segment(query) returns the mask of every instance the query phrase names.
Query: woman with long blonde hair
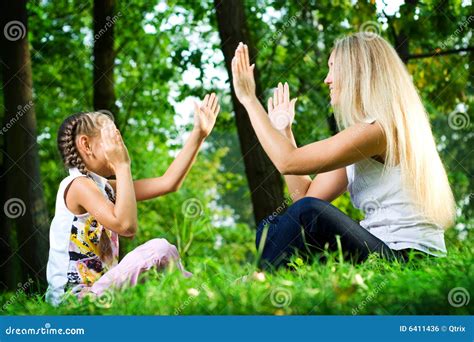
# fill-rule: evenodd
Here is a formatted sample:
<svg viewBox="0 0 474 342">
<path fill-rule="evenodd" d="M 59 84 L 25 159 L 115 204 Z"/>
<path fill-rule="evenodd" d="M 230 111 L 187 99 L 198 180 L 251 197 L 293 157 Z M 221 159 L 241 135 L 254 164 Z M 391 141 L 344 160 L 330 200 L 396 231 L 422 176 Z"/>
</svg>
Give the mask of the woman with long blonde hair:
<svg viewBox="0 0 474 342">
<path fill-rule="evenodd" d="M 427 114 L 412 80 L 404 65 L 391 45 L 378 35 L 361 32 L 337 40 L 328 61 L 329 71 L 324 82 L 329 86 L 331 101 L 340 132 L 332 137 L 300 147 L 296 146 L 291 127 L 296 99 L 290 100 L 288 85 L 279 83 L 268 103 L 268 115 L 256 97 L 253 70 L 255 65 L 250 65 L 247 45 L 239 43 L 232 64 L 234 90 L 240 102 L 245 106 L 259 141 L 278 170 L 284 175 L 293 203 L 283 215 L 268 217 L 259 224 L 257 232 L 257 247 L 261 255 L 262 267 L 284 265 L 296 251 L 316 253 L 327 247 L 331 249 L 342 248 L 345 255 L 357 261 L 363 261 L 372 251 L 386 258 L 406 258 L 409 251 L 414 250 L 437 256 L 445 255 L 444 229 L 452 226 L 455 213 L 455 204 L 445 170 L 437 151 Z M 350 193 L 353 204 L 364 211 L 365 217 L 359 224 L 329 203 L 346 191 Z M 313 180 L 309 174 L 317 174 Z"/>
</svg>

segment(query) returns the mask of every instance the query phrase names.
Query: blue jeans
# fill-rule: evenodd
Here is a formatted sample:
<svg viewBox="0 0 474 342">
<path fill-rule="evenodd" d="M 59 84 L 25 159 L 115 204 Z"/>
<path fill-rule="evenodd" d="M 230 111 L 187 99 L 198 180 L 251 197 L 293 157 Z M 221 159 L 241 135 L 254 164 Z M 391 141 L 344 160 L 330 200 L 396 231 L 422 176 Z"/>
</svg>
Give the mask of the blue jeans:
<svg viewBox="0 0 474 342">
<path fill-rule="evenodd" d="M 256 240 L 257 251 L 261 252 L 260 266 L 265 269 L 285 265 L 295 252 L 312 255 L 324 249 L 327 243 L 330 250 L 338 250 L 336 236 L 340 236 L 340 242 L 345 258 L 349 258 L 356 262 L 364 261 L 370 253 L 379 253 L 383 258 L 392 259 L 399 256 L 400 251 L 392 251 L 387 245 L 334 206 L 327 202 L 313 197 L 305 197 L 291 205 L 284 214 L 277 216 L 270 216 L 259 224 L 257 231 Z"/>
</svg>

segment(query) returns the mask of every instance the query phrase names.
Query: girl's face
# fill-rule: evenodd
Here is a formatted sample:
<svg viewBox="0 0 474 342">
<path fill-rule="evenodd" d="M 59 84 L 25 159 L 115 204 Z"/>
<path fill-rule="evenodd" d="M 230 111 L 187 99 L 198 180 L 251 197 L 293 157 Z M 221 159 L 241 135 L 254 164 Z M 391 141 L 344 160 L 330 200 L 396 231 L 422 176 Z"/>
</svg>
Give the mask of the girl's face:
<svg viewBox="0 0 474 342">
<path fill-rule="evenodd" d="M 329 87 L 330 91 L 331 105 L 335 105 L 337 102 L 338 98 L 337 93 L 337 89 L 334 85 L 333 81 L 334 65 L 334 52 L 332 52 L 329 58 L 328 62 L 329 70 L 327 75 L 324 81 Z"/>
<path fill-rule="evenodd" d="M 102 141 L 101 130 L 99 129 L 97 134 L 93 136 L 83 135 L 78 135 L 76 139 L 76 144 L 83 160 L 86 165 L 87 169 L 101 176 L 105 177 L 109 177 L 114 175 L 114 171 L 107 159 L 105 152 L 103 148 Z M 113 124 L 111 120 L 111 124 Z"/>
</svg>

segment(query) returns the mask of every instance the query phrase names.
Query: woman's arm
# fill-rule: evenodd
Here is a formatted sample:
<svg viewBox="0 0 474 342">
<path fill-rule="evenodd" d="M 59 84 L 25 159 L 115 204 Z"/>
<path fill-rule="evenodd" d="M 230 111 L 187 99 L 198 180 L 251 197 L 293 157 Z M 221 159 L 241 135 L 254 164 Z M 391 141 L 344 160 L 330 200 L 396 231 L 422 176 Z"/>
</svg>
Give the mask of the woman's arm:
<svg viewBox="0 0 474 342">
<path fill-rule="evenodd" d="M 136 200 L 140 201 L 149 199 L 164 195 L 171 192 L 177 191 L 181 186 L 190 169 L 195 161 L 196 157 L 203 142 L 210 133 L 215 124 L 216 118 L 220 110 L 220 106 L 216 95 L 213 93 L 210 95 L 206 95 L 201 106 L 195 105 L 194 124 L 194 128 L 179 154 L 171 164 L 163 176 L 159 177 L 138 180 L 134 182 Z M 111 184 L 115 184 L 112 180 Z"/>
<path fill-rule="evenodd" d="M 346 166 L 360 160 L 385 153 L 385 142 L 382 129 L 378 125 L 370 124 L 357 124 L 350 127 L 330 138 L 298 148 L 294 146 L 272 126 L 267 114 L 255 95 L 255 83 L 253 73 L 254 65 L 249 66 L 248 48 L 242 44 L 237 49 L 232 65 L 234 90 L 237 96 L 248 112 L 252 125 L 261 144 L 271 160 L 282 174 L 305 175 L 330 171 Z M 282 91 L 279 99 L 282 103 L 284 98 L 289 96 L 288 92 Z M 280 83 L 279 88 L 284 88 Z"/>
</svg>

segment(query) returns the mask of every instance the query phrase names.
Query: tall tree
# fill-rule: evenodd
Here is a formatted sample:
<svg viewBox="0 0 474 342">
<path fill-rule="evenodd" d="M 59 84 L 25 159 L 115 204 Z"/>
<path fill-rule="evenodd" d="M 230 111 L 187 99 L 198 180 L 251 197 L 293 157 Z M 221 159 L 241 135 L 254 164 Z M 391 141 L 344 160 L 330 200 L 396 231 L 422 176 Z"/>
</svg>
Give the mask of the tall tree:
<svg viewBox="0 0 474 342">
<path fill-rule="evenodd" d="M 94 58 L 93 79 L 94 84 L 93 103 L 94 109 L 99 110 L 107 110 L 115 114 L 117 110 L 115 103 L 114 74 L 114 63 L 115 59 L 114 42 L 114 26 L 120 15 L 115 13 L 116 4 L 115 0 L 94 0 L 93 18 L 94 40 L 93 54 Z"/>
<path fill-rule="evenodd" d="M 45 269 L 48 252 L 48 219 L 40 177 L 38 151 L 36 139 L 36 119 L 33 101 L 31 64 L 28 40 L 26 0 L 1 2 L 2 23 L 1 50 L 1 59 L 5 113 L 1 134 L 3 136 L 1 186 L 1 204 L 3 211 L 1 217 L 0 228 L 2 240 L 0 281 L 12 288 L 17 281 L 24 281 L 30 278 L 42 281 L 45 277 Z"/>
<path fill-rule="evenodd" d="M 255 50 L 246 23 L 244 7 L 241 0 L 214 0 L 219 33 L 221 40 L 221 47 L 223 52 L 232 90 L 232 99 L 240 144 L 245 166 L 246 176 L 250 189 L 255 221 L 259 222 L 284 203 L 283 192 L 283 186 L 281 176 L 264 151 L 257 138 L 245 109 L 238 100 L 233 89 L 232 82 L 231 62 L 235 49 L 240 41 L 248 43 L 251 60 L 255 58 Z M 257 68 L 255 74 L 257 96 L 261 97 L 262 92 Z"/>
</svg>

